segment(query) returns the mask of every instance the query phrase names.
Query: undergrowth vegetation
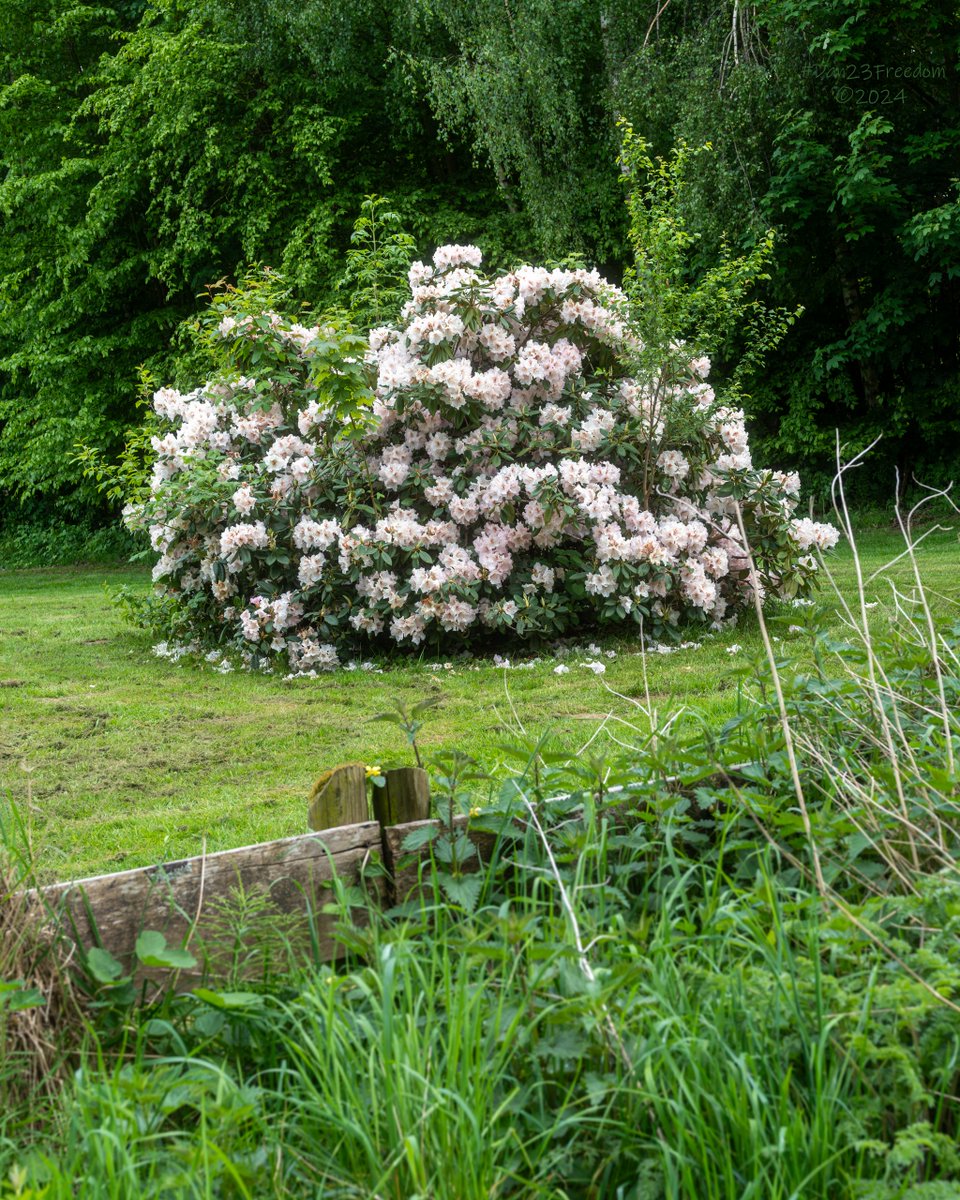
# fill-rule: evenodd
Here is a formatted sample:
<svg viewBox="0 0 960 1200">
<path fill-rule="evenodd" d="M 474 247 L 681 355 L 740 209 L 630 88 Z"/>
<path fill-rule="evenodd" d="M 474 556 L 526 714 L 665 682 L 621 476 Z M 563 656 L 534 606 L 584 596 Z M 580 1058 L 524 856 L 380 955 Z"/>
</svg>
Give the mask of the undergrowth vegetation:
<svg viewBox="0 0 960 1200">
<path fill-rule="evenodd" d="M 844 634 L 805 609 L 809 654 L 788 654 L 773 624 L 761 618 L 765 658 L 742 670 L 746 705 L 721 727 L 665 724 L 642 699 L 622 748 L 574 757 L 516 737 L 506 777 L 450 748 L 431 763 L 439 816 L 416 892 L 385 912 L 366 908 L 356 888 L 338 885 L 334 901 L 344 958 L 329 966 L 257 894 L 238 892 L 221 909 L 225 955 L 202 987 L 140 995 L 105 956 L 80 953 L 70 967 L 38 972 L 38 949 L 50 960 L 44 913 L 11 908 L 30 867 L 10 829 L 3 929 L 0 1196 L 55 1197 L 517 1197 L 733 1200 L 948 1198 L 960 1192 L 957 1095 L 960 1084 L 960 900 L 957 754 L 960 750 L 960 625 L 933 615 L 918 572 L 913 589 L 895 591 L 896 622 L 877 621 L 865 599 L 844 609 Z M 482 863 L 448 818 L 466 806 L 481 808 L 471 827 L 494 842 Z M 23 1054 L 39 1053 L 40 1029 L 54 1080 L 23 1071 Z M 262 946 L 273 947 L 269 970 L 249 975 Z"/>
<path fill-rule="evenodd" d="M 137 543 L 130 533 L 116 524 L 98 526 L 82 522 L 70 523 L 49 518 L 44 521 L 22 519 L 9 512 L 0 523 L 0 570 L 81 563 L 111 563 L 127 557 L 137 549 Z"/>
</svg>

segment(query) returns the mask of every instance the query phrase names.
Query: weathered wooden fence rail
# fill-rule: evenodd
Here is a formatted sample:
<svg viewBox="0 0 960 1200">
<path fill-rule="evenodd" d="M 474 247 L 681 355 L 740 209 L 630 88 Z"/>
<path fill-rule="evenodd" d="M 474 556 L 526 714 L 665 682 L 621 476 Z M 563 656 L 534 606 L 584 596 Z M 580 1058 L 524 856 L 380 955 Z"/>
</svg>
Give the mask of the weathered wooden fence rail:
<svg viewBox="0 0 960 1200">
<path fill-rule="evenodd" d="M 271 910 L 282 913 L 314 912 L 322 957 L 330 959 L 337 955 L 332 926 L 333 918 L 322 913 L 334 872 L 348 883 L 357 881 L 362 867 L 372 856 L 381 857 L 381 828 L 375 821 L 358 824 L 207 855 L 55 885 L 43 889 L 43 899 L 66 933 L 86 946 L 101 945 L 127 968 L 133 967 L 135 940 L 144 929 L 162 932 L 170 945 L 181 946 L 189 935 L 204 939 L 218 919 L 219 904 L 233 890 L 259 888 L 269 895 Z"/>
</svg>

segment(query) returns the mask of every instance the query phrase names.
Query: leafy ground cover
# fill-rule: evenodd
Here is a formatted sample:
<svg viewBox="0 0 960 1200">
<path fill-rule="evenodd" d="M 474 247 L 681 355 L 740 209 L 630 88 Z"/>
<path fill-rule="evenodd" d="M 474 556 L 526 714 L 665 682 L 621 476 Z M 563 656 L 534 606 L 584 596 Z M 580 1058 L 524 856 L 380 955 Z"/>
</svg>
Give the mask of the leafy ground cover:
<svg viewBox="0 0 960 1200">
<path fill-rule="evenodd" d="M 395 699 L 410 703 L 432 694 L 443 697 L 420 736 L 425 750 L 454 746 L 481 759 L 494 774 L 505 764 L 503 744 L 545 735 L 567 752 L 589 744 L 594 752 L 643 743 L 648 700 L 658 713 L 718 725 L 745 703 L 738 667 L 763 651 L 755 620 L 706 641 L 700 649 L 640 656 L 635 645 L 605 642 L 601 655 L 582 653 L 506 670 L 487 661 L 377 663 L 377 668 L 287 682 L 275 676 L 222 675 L 209 668 L 157 659 L 146 636 L 124 624 L 108 597 L 122 585 L 146 590 L 146 572 L 140 567 L 79 567 L 0 572 L 0 790 L 19 804 L 31 823 L 38 868 L 44 878 L 71 878 L 199 853 L 302 832 L 309 786 L 322 770 L 341 761 L 407 762 L 409 753 L 400 730 L 368 720 Z M 921 546 L 920 557 L 927 586 L 942 616 L 948 616 L 960 598 L 957 532 L 934 532 Z M 901 552 L 899 534 L 878 529 L 863 536 L 860 549 L 867 578 Z M 913 579 L 909 563 L 901 562 L 866 585 L 878 621 L 893 610 L 889 580 L 909 590 Z M 849 548 L 833 556 L 833 572 L 842 594 L 852 596 L 856 580 Z M 801 654 L 806 636 L 788 629 L 804 622 L 806 610 L 786 610 L 777 634 Z M 837 602 L 827 586 L 817 603 L 834 608 Z M 602 675 L 580 664 L 589 660 L 604 664 Z"/>
</svg>

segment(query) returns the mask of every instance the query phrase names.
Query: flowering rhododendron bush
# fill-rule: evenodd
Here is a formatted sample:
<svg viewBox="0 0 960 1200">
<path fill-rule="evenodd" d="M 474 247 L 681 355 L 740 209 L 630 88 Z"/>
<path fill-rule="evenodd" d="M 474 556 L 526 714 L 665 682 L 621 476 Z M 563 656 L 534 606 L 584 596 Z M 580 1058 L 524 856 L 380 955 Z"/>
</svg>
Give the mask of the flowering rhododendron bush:
<svg viewBox="0 0 960 1200">
<path fill-rule="evenodd" d="M 657 640 L 683 619 L 718 627 L 752 599 L 747 557 L 738 522 L 738 506 L 764 590 L 792 597 L 808 586 L 818 564 L 811 551 L 836 544 L 834 528 L 794 517 L 798 477 L 753 467 L 742 412 L 719 404 L 708 380 L 710 362 L 672 347 L 654 372 L 635 365 L 649 359 L 632 333 L 625 296 L 593 271 L 526 267 L 490 278 L 475 247 L 447 246 L 410 270 L 411 295 L 399 326 L 373 329 L 365 354 L 330 327 L 304 327 L 267 310 L 244 313 L 242 292 L 215 304 L 209 319 L 223 367 L 192 393 L 161 389 L 153 399 L 159 422 L 150 496 L 127 514 L 131 524 L 148 527 L 159 560 L 153 573 L 181 633 L 204 645 L 233 643 L 254 666 L 279 655 L 293 672 L 333 667 L 342 649 L 370 640 L 413 649 L 630 628 Z"/>
</svg>

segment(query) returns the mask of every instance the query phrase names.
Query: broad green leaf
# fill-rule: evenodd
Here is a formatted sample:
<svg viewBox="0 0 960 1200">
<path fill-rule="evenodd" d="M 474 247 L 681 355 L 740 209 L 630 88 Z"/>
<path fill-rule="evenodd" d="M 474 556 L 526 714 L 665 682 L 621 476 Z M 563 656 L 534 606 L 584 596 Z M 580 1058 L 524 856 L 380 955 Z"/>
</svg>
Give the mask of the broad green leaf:
<svg viewBox="0 0 960 1200">
<path fill-rule="evenodd" d="M 164 935 L 157 931 L 145 931 L 139 935 L 136 944 L 136 953 L 139 960 L 144 966 L 157 968 L 190 969 L 198 965 L 195 957 L 186 950 L 168 946 Z"/>
<path fill-rule="evenodd" d="M 119 980 L 123 974 L 123 968 L 120 962 L 107 951 L 99 947 L 95 947 L 88 952 L 87 959 L 87 965 L 90 972 L 96 981 L 105 984 L 113 983 Z"/>
<path fill-rule="evenodd" d="M 370 722 L 385 722 L 400 725 L 404 724 L 401 714 L 387 712 L 377 714 L 367 719 Z"/>
<path fill-rule="evenodd" d="M 24 986 L 21 981 L 11 982 L 0 982 L 0 1009 L 10 1012 L 16 1012 L 42 1006 L 45 1002 L 44 996 L 38 989 Z"/>
<path fill-rule="evenodd" d="M 206 1009 L 196 1017 L 192 1027 L 203 1037 L 213 1037 L 220 1033 L 224 1026 L 226 1018 L 223 1012 Z"/>
<path fill-rule="evenodd" d="M 240 1010 L 263 1009 L 265 1001 L 261 994 L 246 992 L 222 992 L 200 987 L 193 990 L 193 994 L 216 1009 L 225 1010 Z"/>
<path fill-rule="evenodd" d="M 444 874 L 439 876 L 440 887 L 450 901 L 463 907 L 469 914 L 475 910 L 483 885 L 483 877 L 478 874 L 466 875 L 457 877 Z"/>
<path fill-rule="evenodd" d="M 405 851 L 412 852 L 420 849 L 437 838 L 441 831 L 439 826 L 428 825 L 411 831 L 404 839 L 401 848 Z"/>
</svg>

